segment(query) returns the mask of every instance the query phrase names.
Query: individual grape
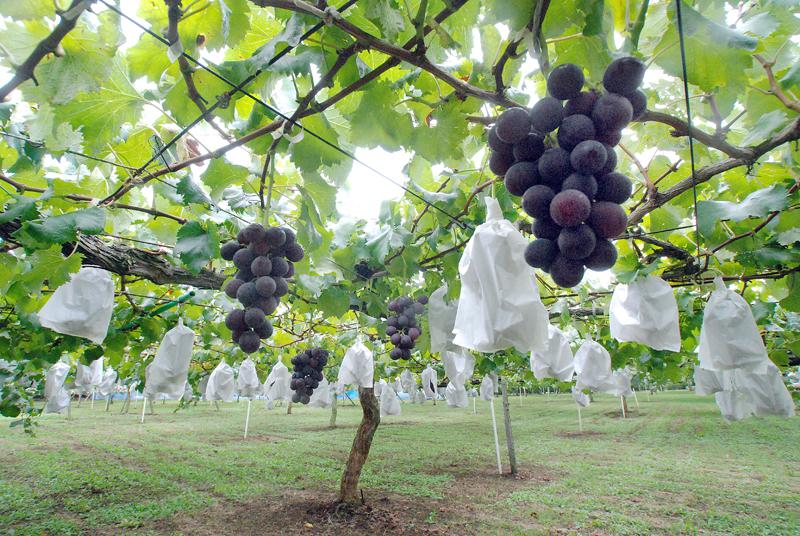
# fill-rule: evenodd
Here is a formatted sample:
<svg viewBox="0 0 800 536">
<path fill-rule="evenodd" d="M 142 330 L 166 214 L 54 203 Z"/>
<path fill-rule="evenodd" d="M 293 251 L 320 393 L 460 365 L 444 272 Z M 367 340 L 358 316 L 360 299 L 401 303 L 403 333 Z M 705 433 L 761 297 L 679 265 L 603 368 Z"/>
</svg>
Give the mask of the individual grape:
<svg viewBox="0 0 800 536">
<path fill-rule="evenodd" d="M 540 182 L 556 190 L 560 189 L 561 184 L 565 178 L 571 174 L 572 170 L 569 152 L 561 148 L 550 148 L 545 151 L 538 161 L 538 173 L 541 178 Z"/>
<path fill-rule="evenodd" d="M 504 155 L 511 155 L 513 151 L 513 145 L 509 143 L 504 142 L 497 136 L 496 129 L 496 124 L 488 131 L 488 144 L 491 149 L 496 152 L 500 153 Z"/>
<path fill-rule="evenodd" d="M 524 252 L 524 257 L 527 264 L 534 268 L 539 268 L 547 272 L 549 271 L 552 263 L 558 253 L 558 246 L 553 240 L 540 238 L 533 241 L 528 244 Z"/>
<path fill-rule="evenodd" d="M 524 108 L 518 107 L 506 109 L 498 118 L 495 125 L 495 131 L 498 138 L 505 143 L 513 144 L 518 142 L 528 134 L 531 128 L 531 119 L 528 113 Z"/>
<path fill-rule="evenodd" d="M 595 135 L 595 129 L 592 119 L 584 115 L 578 114 L 565 117 L 560 126 L 557 133 L 557 140 L 560 147 L 568 151 L 570 151 L 580 143 L 586 140 L 591 140 Z"/>
<path fill-rule="evenodd" d="M 631 102 L 633 112 L 632 119 L 637 119 L 643 115 L 646 110 L 647 106 L 647 97 L 642 91 L 638 89 L 632 93 L 627 94 L 623 95 Z"/>
<path fill-rule="evenodd" d="M 265 340 L 272 336 L 274 330 L 272 324 L 269 320 L 265 318 L 265 320 L 259 327 L 254 328 L 254 332 L 258 335 L 260 339 Z"/>
<path fill-rule="evenodd" d="M 570 175 L 562 184 L 562 190 L 574 189 L 580 191 L 586 195 L 589 199 L 593 199 L 597 192 L 598 188 L 598 184 L 594 176 L 581 174 L 576 172 Z"/>
<path fill-rule="evenodd" d="M 235 241 L 229 241 L 220 247 L 220 255 L 224 260 L 231 261 L 234 255 L 241 247 L 239 243 Z"/>
<path fill-rule="evenodd" d="M 539 174 L 537 168 L 537 164 L 532 162 L 519 162 L 510 167 L 505 176 L 504 181 L 506 188 L 511 195 L 520 196 L 524 194 L 527 189 L 539 182 Z"/>
<path fill-rule="evenodd" d="M 397 346 L 400 344 L 402 336 L 403 336 L 402 333 L 396 332 L 390 336 L 390 340 L 393 345 Z"/>
<path fill-rule="evenodd" d="M 398 328 L 402 327 L 398 325 L 398 316 L 389 316 L 386 321 L 387 326 L 389 326 Z"/>
<path fill-rule="evenodd" d="M 580 260 L 589 256 L 594 250 L 596 243 L 596 237 L 594 232 L 587 224 L 582 224 L 576 227 L 566 228 L 561 230 L 557 243 L 560 254 L 569 259 Z"/>
<path fill-rule="evenodd" d="M 304 257 L 305 253 L 303 247 L 295 242 L 286 247 L 286 257 L 289 261 L 293 262 L 297 262 L 301 261 Z"/>
<path fill-rule="evenodd" d="M 542 134 L 545 134 L 554 130 L 559 127 L 564 117 L 564 109 L 562 103 L 557 99 L 553 97 L 547 96 L 538 101 L 532 108 L 530 114 L 531 124 L 534 130 Z"/>
<path fill-rule="evenodd" d="M 237 271 L 234 277 L 237 279 L 247 282 L 247 281 L 251 281 L 254 277 L 250 269 L 250 267 L 246 267 Z"/>
<path fill-rule="evenodd" d="M 267 255 L 270 250 L 270 245 L 263 239 L 258 241 L 252 242 L 247 248 L 253 253 L 254 257 L 263 256 Z"/>
<path fill-rule="evenodd" d="M 399 312 L 399 305 L 397 300 L 391 300 L 388 305 L 388 309 L 393 312 Z"/>
<path fill-rule="evenodd" d="M 413 327 L 408 330 L 408 335 L 414 342 L 418 339 L 421 334 L 421 333 L 420 329 L 416 327 Z"/>
<path fill-rule="evenodd" d="M 255 258 L 252 262 L 250 267 L 252 274 L 256 277 L 261 277 L 270 275 L 273 268 L 271 260 L 267 257 L 263 256 L 260 256 Z"/>
<path fill-rule="evenodd" d="M 287 239 L 284 229 L 276 227 L 271 227 L 265 230 L 265 236 L 264 241 L 271 247 L 275 247 L 275 248 L 283 246 Z"/>
<path fill-rule="evenodd" d="M 429 299 L 429 297 L 425 295 L 424 295 L 417 297 L 417 302 L 423 305 L 425 305 L 428 303 Z"/>
<path fill-rule="evenodd" d="M 291 229 L 287 227 L 281 227 L 278 229 L 283 230 L 285 238 L 285 242 L 282 244 L 284 247 L 296 242 L 296 233 Z"/>
<path fill-rule="evenodd" d="M 633 185 L 631 180 L 623 174 L 616 172 L 612 172 L 601 177 L 598 183 L 599 187 L 597 193 L 596 200 L 601 201 L 608 201 L 614 203 L 621 204 L 631 197 L 633 189 Z"/>
<path fill-rule="evenodd" d="M 608 240 L 602 238 L 597 240 L 594 250 L 584 261 L 586 268 L 595 271 L 602 271 L 610 269 L 616 262 L 618 254 L 616 248 L 613 243 Z"/>
<path fill-rule="evenodd" d="M 400 358 L 404 360 L 407 360 L 411 358 L 411 350 L 407 349 L 400 349 Z"/>
<path fill-rule="evenodd" d="M 592 110 L 596 101 L 599 96 L 598 93 L 592 90 L 587 92 L 582 92 L 577 96 L 568 100 L 564 106 L 564 110 L 565 116 L 580 114 L 587 116 L 591 116 Z"/>
<path fill-rule="evenodd" d="M 592 140 L 587 140 L 580 143 L 573 149 L 570 155 L 570 163 L 573 168 L 582 174 L 587 175 L 591 175 L 599 172 L 604 166 L 608 157 L 607 151 L 605 147 L 602 143 Z"/>
<path fill-rule="evenodd" d="M 233 258 L 233 262 L 236 267 L 240 269 L 250 268 L 251 264 L 254 259 L 252 252 L 248 248 L 244 248 L 239 250 L 234 254 Z"/>
<path fill-rule="evenodd" d="M 632 93 L 637 90 L 643 80 L 646 68 L 645 63 L 634 57 L 623 57 L 614 60 L 609 64 L 604 73 L 603 82 L 605 89 L 611 93 L 628 94 Z"/>
<path fill-rule="evenodd" d="M 392 360 L 398 360 L 402 358 L 402 350 L 399 348 L 395 348 L 390 351 L 389 355 Z"/>
<path fill-rule="evenodd" d="M 245 314 L 244 316 L 246 325 L 251 328 L 255 328 L 263 324 L 266 319 L 265 313 L 260 309 L 256 307 L 252 307 L 245 310 Z"/>
<path fill-rule="evenodd" d="M 280 298 L 288 293 L 288 285 L 285 279 L 281 277 L 272 277 L 276 285 L 276 290 L 275 288 L 274 296 Z"/>
<path fill-rule="evenodd" d="M 570 288 L 575 286 L 580 283 L 585 272 L 583 264 L 579 261 L 569 259 L 560 254 L 554 260 L 550 268 L 550 274 L 554 282 L 559 286 L 563 288 Z"/>
<path fill-rule="evenodd" d="M 259 348 L 261 343 L 259 335 L 253 331 L 245 331 L 239 338 L 238 342 L 241 350 L 246 353 L 252 353 L 256 352 Z"/>
<path fill-rule="evenodd" d="M 292 278 L 295 273 L 295 268 L 294 263 L 289 261 L 290 262 L 287 262 L 288 266 L 288 270 L 286 274 L 284 275 L 284 279 L 288 279 Z"/>
<path fill-rule="evenodd" d="M 587 220 L 592 210 L 592 206 L 588 197 L 583 193 L 577 190 L 565 190 L 557 193 L 550 205 L 550 215 L 553 221 L 558 224 L 565 227 L 577 226 Z"/>
<path fill-rule="evenodd" d="M 592 119 L 597 132 L 601 132 L 618 131 L 625 127 L 632 119 L 633 111 L 630 101 L 621 95 L 613 93 L 608 93 L 599 97 L 592 111 Z"/>
<path fill-rule="evenodd" d="M 412 349 L 414 346 L 414 342 L 412 339 L 409 335 L 402 335 L 399 342 L 398 347 L 402 349 Z"/>
<path fill-rule="evenodd" d="M 508 170 L 514 163 L 514 158 L 513 153 L 504 154 L 493 150 L 489 160 L 489 169 L 495 174 L 499 176 L 504 176 Z"/>
<path fill-rule="evenodd" d="M 241 309 L 234 309 L 227 314 L 225 318 L 225 324 L 228 329 L 232 330 L 238 330 L 242 331 L 246 329 L 247 325 L 245 321 L 245 311 Z"/>
<path fill-rule="evenodd" d="M 246 282 L 241 285 L 237 291 L 236 297 L 243 306 L 247 307 L 255 303 L 259 296 L 256 290 L 255 284 L 252 282 Z"/>
<path fill-rule="evenodd" d="M 547 79 L 547 89 L 549 94 L 555 98 L 561 100 L 573 99 L 579 95 L 585 79 L 581 68 L 574 64 L 568 63 L 557 66 L 553 69 Z"/>
<path fill-rule="evenodd" d="M 272 297 L 275 293 L 276 289 L 276 285 L 275 281 L 272 277 L 268 276 L 263 276 L 256 279 L 255 283 L 255 287 L 258 293 L 262 297 Z"/>
<path fill-rule="evenodd" d="M 405 315 L 401 315 L 397 317 L 397 327 L 400 328 L 407 328 L 409 325 L 409 317 Z"/>
<path fill-rule="evenodd" d="M 419 315 L 423 313 L 424 311 L 424 305 L 421 303 L 414 303 L 412 307 L 415 314 Z"/>
<path fill-rule="evenodd" d="M 287 273 L 289 268 L 287 262 L 284 258 L 280 257 L 272 257 L 272 269 L 269 275 L 273 277 L 283 277 Z"/>
<path fill-rule="evenodd" d="M 604 146 L 606 150 L 607 156 L 606 162 L 602 169 L 596 174 L 601 177 L 607 174 L 611 172 L 616 168 L 617 162 L 617 155 L 615 151 L 612 146 L 604 143 Z"/>
<path fill-rule="evenodd" d="M 232 342 L 238 344 L 240 338 L 242 334 L 246 332 L 248 330 L 231 330 L 231 338 Z"/>
<path fill-rule="evenodd" d="M 541 184 L 532 186 L 526 190 L 522 198 L 522 208 L 527 214 L 535 218 L 544 218 L 549 217 L 549 206 L 555 194 L 552 188 Z"/>
<path fill-rule="evenodd" d="M 226 295 L 232 298 L 236 298 L 236 293 L 238 289 L 245 281 L 238 279 L 234 278 L 229 281 L 226 285 L 225 290 Z"/>
<path fill-rule="evenodd" d="M 241 236 L 247 244 L 261 240 L 265 237 L 265 229 L 263 225 L 259 224 L 250 224 L 241 230 L 240 233 Z"/>
<path fill-rule="evenodd" d="M 616 146 L 621 140 L 622 132 L 618 130 L 617 131 L 599 132 L 595 135 L 595 140 L 612 147 Z"/>
<path fill-rule="evenodd" d="M 263 311 L 265 315 L 270 315 L 275 312 L 277 308 L 279 303 L 278 299 L 274 295 L 269 297 L 259 297 L 253 305 Z"/>
<path fill-rule="evenodd" d="M 534 222 L 532 228 L 533 233 L 536 238 L 554 240 L 556 240 L 560 232 L 561 227 L 551 219 L 549 214 L 547 218 L 537 218 Z"/>
<path fill-rule="evenodd" d="M 592 207 L 591 214 L 588 221 L 589 225 L 594 229 L 597 237 L 609 239 L 615 238 L 624 232 L 627 225 L 627 216 L 624 210 L 619 204 L 603 201 L 596 201 Z"/>
<path fill-rule="evenodd" d="M 542 155 L 545 149 L 544 140 L 540 135 L 533 133 L 529 133 L 529 134 L 513 146 L 513 156 L 518 161 L 525 161 L 534 162 Z"/>
<path fill-rule="evenodd" d="M 394 326 L 388 326 L 386 329 L 386 334 L 389 336 L 391 336 L 397 333 L 398 331 L 398 329 Z"/>
</svg>

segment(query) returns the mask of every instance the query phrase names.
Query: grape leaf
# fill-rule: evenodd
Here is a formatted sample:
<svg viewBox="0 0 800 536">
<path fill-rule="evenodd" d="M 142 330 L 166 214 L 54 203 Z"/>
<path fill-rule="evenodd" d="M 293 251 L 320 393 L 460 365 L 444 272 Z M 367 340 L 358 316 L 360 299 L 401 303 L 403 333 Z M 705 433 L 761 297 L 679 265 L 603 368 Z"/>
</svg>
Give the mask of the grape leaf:
<svg viewBox="0 0 800 536">
<path fill-rule="evenodd" d="M 219 238 L 217 228 L 213 223 L 208 223 L 206 227 L 196 221 L 190 221 L 183 225 L 177 233 L 177 241 L 173 251 L 190 271 L 197 273 L 213 259 L 219 255 Z"/>
<path fill-rule="evenodd" d="M 24 222 L 21 229 L 14 235 L 20 237 L 28 244 L 31 240 L 38 245 L 61 244 L 76 240 L 78 232 L 89 235 L 103 233 L 106 219 L 105 211 L 97 206 L 88 208 L 46 218 L 40 222 L 30 221 Z"/>
</svg>

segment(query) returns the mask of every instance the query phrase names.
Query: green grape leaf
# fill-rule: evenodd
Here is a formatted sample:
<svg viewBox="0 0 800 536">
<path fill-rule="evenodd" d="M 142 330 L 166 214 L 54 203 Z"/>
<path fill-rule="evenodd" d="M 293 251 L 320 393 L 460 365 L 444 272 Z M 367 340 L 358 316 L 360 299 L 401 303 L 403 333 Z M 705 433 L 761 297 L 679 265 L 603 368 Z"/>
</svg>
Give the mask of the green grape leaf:
<svg viewBox="0 0 800 536">
<path fill-rule="evenodd" d="M 177 233 L 177 240 L 173 252 L 191 272 L 197 273 L 212 260 L 219 256 L 219 238 L 217 228 L 213 223 L 208 223 L 206 227 L 195 221 L 190 221 L 183 225 Z"/>
</svg>

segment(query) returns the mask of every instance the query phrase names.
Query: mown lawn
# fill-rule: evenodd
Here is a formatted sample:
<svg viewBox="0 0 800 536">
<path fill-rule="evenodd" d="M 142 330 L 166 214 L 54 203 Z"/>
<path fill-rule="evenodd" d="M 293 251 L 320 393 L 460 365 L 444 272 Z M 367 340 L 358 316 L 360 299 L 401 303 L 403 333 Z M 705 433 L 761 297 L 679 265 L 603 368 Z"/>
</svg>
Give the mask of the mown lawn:
<svg viewBox="0 0 800 536">
<path fill-rule="evenodd" d="M 477 411 L 449 409 L 443 404 L 403 405 L 403 416 L 385 418 L 377 433 L 362 483 L 370 513 L 356 521 L 329 514 L 341 472 L 361 411 L 348 403 L 339 407 L 339 427 L 328 431 L 329 411 L 295 406 L 290 416 L 282 407 L 268 412 L 261 401 L 254 404 L 248 440 L 241 439 L 246 402 L 223 404 L 219 412 L 205 403 L 173 414 L 174 406 L 157 404 L 158 413 L 141 426 L 136 409 L 119 416 L 119 402 L 106 414 L 103 402 L 73 410 L 72 421 L 58 415 L 42 418 L 33 438 L 0 420 L 0 533 L 17 535 L 64 534 L 332 534 L 363 533 L 510 534 L 800 534 L 800 419 L 761 418 L 730 425 L 722 420 L 711 397 L 698 397 L 686 391 L 639 395 L 640 411 L 631 400 L 631 419 L 619 419 L 619 400 L 601 395 L 583 414 L 584 434 L 578 434 L 575 406 L 568 395 L 512 397 L 511 406 L 520 477 L 497 476 L 488 404 L 478 400 Z"/>
</svg>

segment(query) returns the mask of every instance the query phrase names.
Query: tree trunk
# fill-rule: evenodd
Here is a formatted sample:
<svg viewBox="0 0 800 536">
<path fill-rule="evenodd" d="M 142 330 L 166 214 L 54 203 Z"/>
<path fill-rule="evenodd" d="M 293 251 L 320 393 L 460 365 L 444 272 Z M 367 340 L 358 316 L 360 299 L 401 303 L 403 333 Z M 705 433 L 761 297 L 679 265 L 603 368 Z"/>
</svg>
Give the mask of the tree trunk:
<svg viewBox="0 0 800 536">
<path fill-rule="evenodd" d="M 507 383 L 505 379 L 501 377 L 500 382 L 502 392 L 504 419 L 504 423 L 510 468 L 510 472 L 513 476 L 517 474 L 517 469 L 514 443 L 511 425 L 509 402 Z"/>
<path fill-rule="evenodd" d="M 373 388 L 367 388 L 359 387 L 359 399 L 362 407 L 363 415 L 352 446 L 341 481 L 339 502 L 354 503 L 359 501 L 358 486 L 361 472 L 369 453 L 374 434 L 380 423 L 380 413 L 378 401 L 374 394 Z"/>
<path fill-rule="evenodd" d="M 291 414 L 292 412 L 292 401 L 289 401 L 288 405 L 287 406 L 287 414 Z"/>
<path fill-rule="evenodd" d="M 329 424 L 330 428 L 336 428 L 337 410 L 337 403 L 338 397 L 336 393 L 334 393 L 331 405 L 331 415 Z"/>
</svg>

